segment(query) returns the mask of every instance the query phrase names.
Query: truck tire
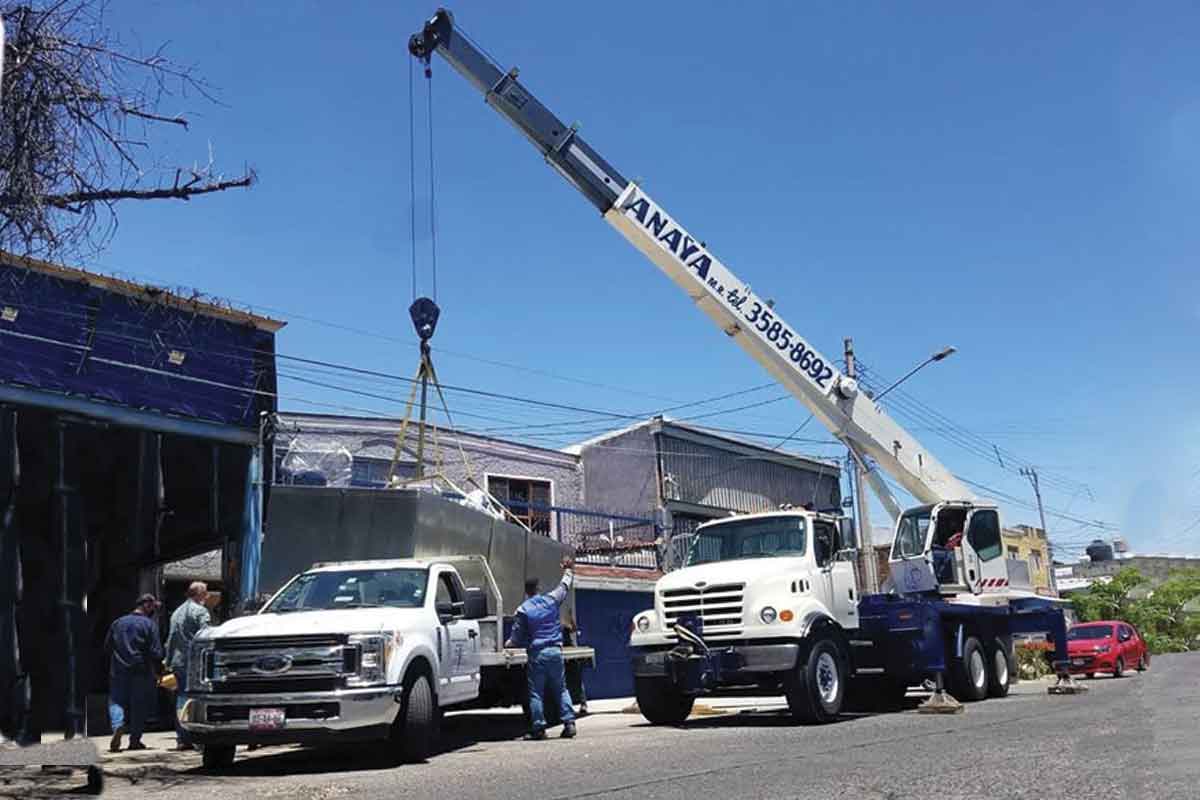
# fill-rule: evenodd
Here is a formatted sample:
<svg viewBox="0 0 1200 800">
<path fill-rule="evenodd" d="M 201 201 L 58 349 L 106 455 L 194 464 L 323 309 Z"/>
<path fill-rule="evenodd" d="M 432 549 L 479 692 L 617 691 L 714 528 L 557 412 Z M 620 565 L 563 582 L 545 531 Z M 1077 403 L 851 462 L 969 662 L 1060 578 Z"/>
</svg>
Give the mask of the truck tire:
<svg viewBox="0 0 1200 800">
<path fill-rule="evenodd" d="M 998 637 L 992 647 L 990 666 L 988 673 L 988 696 L 996 698 L 1008 696 L 1015 673 L 1015 661 L 1011 641 L 1006 637 Z"/>
<path fill-rule="evenodd" d="M 682 693 L 665 678 L 635 677 L 635 691 L 638 708 L 645 719 L 654 725 L 677 725 L 686 720 L 691 713 L 695 698 Z"/>
<path fill-rule="evenodd" d="M 965 702 L 973 702 L 985 699 L 988 693 L 989 675 L 988 660 L 983 646 L 977 637 L 968 636 L 964 642 L 962 658 L 955 663 L 952 670 L 952 683 L 956 697 Z"/>
<path fill-rule="evenodd" d="M 814 640 L 806 656 L 799 659 L 794 669 L 785 677 L 784 688 L 789 709 L 794 719 L 806 724 L 822 724 L 834 721 L 841 711 L 848 682 L 846 660 L 836 641 L 828 636 Z"/>
<path fill-rule="evenodd" d="M 103 771 L 98 765 L 92 765 L 87 768 L 87 785 L 86 790 L 87 794 L 95 795 L 99 795 L 103 792 L 104 782 Z"/>
<path fill-rule="evenodd" d="M 405 681 L 401 709 L 393 726 L 392 735 L 396 755 L 400 761 L 409 763 L 424 761 L 434 749 L 438 736 L 438 712 L 436 700 L 427 675 L 423 672 L 409 674 Z"/>
<path fill-rule="evenodd" d="M 205 770 L 226 770 L 234 765 L 236 749 L 235 745 L 204 745 L 202 749 L 202 765 Z"/>
</svg>

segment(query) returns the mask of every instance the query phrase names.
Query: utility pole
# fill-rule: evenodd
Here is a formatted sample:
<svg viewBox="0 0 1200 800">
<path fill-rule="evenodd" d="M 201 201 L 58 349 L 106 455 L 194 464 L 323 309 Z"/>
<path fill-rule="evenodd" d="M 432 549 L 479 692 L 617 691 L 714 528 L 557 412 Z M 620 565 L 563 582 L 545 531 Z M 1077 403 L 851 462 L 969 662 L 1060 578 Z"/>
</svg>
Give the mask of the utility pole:
<svg viewBox="0 0 1200 800">
<path fill-rule="evenodd" d="M 1039 477 L 1036 468 L 1037 467 L 1020 468 L 1020 474 L 1030 480 L 1034 491 L 1042 530 L 1047 544 L 1047 565 L 1051 592 L 1058 594 L 1056 583 L 1054 567 L 1053 549 L 1046 524 L 1042 497 L 1040 491 Z"/>
<path fill-rule="evenodd" d="M 865 584 L 865 593 L 877 593 L 879 589 L 876 555 L 869 515 L 869 506 L 865 488 L 866 480 L 864 466 L 854 451 L 848 448 L 850 465 L 852 470 L 856 509 L 856 516 L 858 520 L 860 545 L 859 552 L 859 571 Z M 844 338 L 845 367 L 847 378 L 856 379 L 856 366 L 852 338 Z"/>
</svg>

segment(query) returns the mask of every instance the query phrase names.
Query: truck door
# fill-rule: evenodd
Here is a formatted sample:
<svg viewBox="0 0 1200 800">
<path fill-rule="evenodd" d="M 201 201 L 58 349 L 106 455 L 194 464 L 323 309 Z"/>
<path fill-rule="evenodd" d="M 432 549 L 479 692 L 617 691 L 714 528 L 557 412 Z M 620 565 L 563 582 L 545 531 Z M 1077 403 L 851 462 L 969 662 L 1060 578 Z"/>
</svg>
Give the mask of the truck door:
<svg viewBox="0 0 1200 800">
<path fill-rule="evenodd" d="M 964 582 L 974 594 L 1003 591 L 1008 588 L 1007 566 L 1003 557 L 1003 548 L 998 512 L 994 509 L 973 509 L 968 516 L 966 533 L 962 541 L 964 564 Z"/>
<path fill-rule="evenodd" d="M 478 622 L 464 618 L 465 606 L 465 591 L 457 574 L 450 569 L 439 573 L 436 586 L 435 605 L 441 627 L 437 634 L 438 653 L 440 663 L 439 688 L 442 704 L 461 702 L 475 698 L 478 694 L 480 665 L 480 651 Z"/>
<path fill-rule="evenodd" d="M 853 562 L 836 559 L 838 535 L 836 526 L 827 521 L 813 520 L 813 551 L 817 566 L 821 572 L 821 580 L 824 590 L 826 607 L 835 620 L 845 628 L 858 628 L 857 605 L 858 601 Z"/>
</svg>

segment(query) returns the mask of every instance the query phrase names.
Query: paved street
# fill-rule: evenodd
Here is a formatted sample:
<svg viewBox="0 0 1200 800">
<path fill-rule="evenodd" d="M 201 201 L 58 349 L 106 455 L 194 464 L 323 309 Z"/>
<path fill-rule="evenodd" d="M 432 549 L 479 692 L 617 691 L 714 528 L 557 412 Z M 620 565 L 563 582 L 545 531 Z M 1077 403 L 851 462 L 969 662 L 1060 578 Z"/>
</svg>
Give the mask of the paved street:
<svg viewBox="0 0 1200 800">
<path fill-rule="evenodd" d="M 1150 672 L 1117 680 L 1103 677 L 1087 682 L 1092 691 L 1080 696 L 1048 697 L 1044 682 L 1020 683 L 1009 698 L 971 705 L 965 714 L 947 717 L 902 713 L 849 717 L 837 724 L 815 728 L 794 726 L 772 706 L 692 719 L 683 729 L 651 729 L 638 715 L 601 713 L 582 719 L 577 741 L 519 742 L 519 719 L 509 714 L 453 714 L 446 720 L 447 749 L 425 764 L 390 768 L 363 752 L 276 748 L 243 755 L 228 775 L 201 775 L 197 756 L 162 752 L 125 754 L 106 759 L 107 796 L 124 798 L 213 796 L 235 799 L 368 797 L 615 798 L 685 798 L 723 796 L 876 800 L 979 798 L 1196 798 L 1200 771 L 1200 654 L 1157 657 Z"/>
</svg>

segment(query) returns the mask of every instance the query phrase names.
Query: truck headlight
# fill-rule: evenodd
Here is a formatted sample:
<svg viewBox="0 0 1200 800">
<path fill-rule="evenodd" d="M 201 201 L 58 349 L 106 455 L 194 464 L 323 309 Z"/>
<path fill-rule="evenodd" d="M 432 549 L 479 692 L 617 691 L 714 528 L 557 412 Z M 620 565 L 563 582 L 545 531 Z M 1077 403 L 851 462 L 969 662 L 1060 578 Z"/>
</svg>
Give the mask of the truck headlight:
<svg viewBox="0 0 1200 800">
<path fill-rule="evenodd" d="M 760 618 L 764 624 L 771 624 L 777 619 L 777 612 L 775 608 L 770 606 L 765 606 L 760 612 Z"/>
<path fill-rule="evenodd" d="M 187 659 L 187 693 L 198 692 L 211 692 L 213 675 L 213 649 L 210 643 L 206 641 L 194 641 L 190 647 Z"/>
<path fill-rule="evenodd" d="M 648 631 L 650 627 L 650 621 L 648 617 L 644 616 L 639 616 L 636 620 L 636 627 L 639 632 L 644 633 Z"/>
<path fill-rule="evenodd" d="M 393 652 L 401 642 L 400 636 L 373 634 L 363 634 L 349 636 L 349 644 L 358 650 L 358 671 L 347 678 L 347 686 L 358 687 L 385 685 L 388 679 L 388 665 Z"/>
</svg>

